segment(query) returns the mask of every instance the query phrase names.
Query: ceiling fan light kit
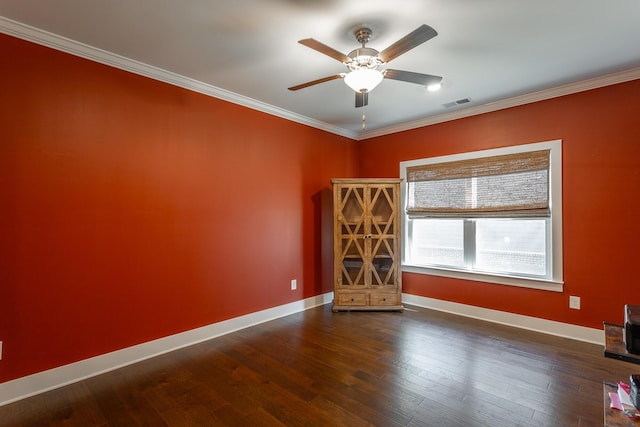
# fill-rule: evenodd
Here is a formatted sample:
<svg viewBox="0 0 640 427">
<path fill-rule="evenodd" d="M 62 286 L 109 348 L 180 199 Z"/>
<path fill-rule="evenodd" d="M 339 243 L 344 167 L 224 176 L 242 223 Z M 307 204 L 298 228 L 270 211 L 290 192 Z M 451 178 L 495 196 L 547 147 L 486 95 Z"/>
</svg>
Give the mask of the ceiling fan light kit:
<svg viewBox="0 0 640 427">
<path fill-rule="evenodd" d="M 379 71 L 375 69 L 361 68 L 350 72 L 344 78 L 344 82 L 352 89 L 356 92 L 360 92 L 364 91 L 369 92 L 375 88 L 384 78 L 383 74 Z"/>
<path fill-rule="evenodd" d="M 365 46 L 372 34 L 370 29 L 365 27 L 357 29 L 354 34 L 357 40 L 362 46 L 352 51 L 347 55 L 311 38 L 300 40 L 299 43 L 337 60 L 347 66 L 349 72 L 326 77 L 290 87 L 288 89 L 293 91 L 329 81 L 342 78 L 347 85 L 356 92 L 356 108 L 366 106 L 368 102 L 368 93 L 372 90 L 385 78 L 423 85 L 430 91 L 439 89 L 443 77 L 406 71 L 389 69 L 380 70 L 378 69 L 397 57 L 436 36 L 437 32 L 428 25 L 424 24 L 381 52 Z"/>
</svg>

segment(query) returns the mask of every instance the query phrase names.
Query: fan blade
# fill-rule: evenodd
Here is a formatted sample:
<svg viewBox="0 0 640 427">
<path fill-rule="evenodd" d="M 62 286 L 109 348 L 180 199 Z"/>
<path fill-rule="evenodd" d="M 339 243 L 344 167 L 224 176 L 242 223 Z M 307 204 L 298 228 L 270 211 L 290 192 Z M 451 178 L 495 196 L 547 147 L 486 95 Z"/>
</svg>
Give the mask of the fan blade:
<svg viewBox="0 0 640 427">
<path fill-rule="evenodd" d="M 412 72 L 392 69 L 387 69 L 384 75 L 385 78 L 397 80 L 412 83 L 418 84 L 426 86 L 440 83 L 443 77 L 431 75 Z"/>
<path fill-rule="evenodd" d="M 337 60 L 345 64 L 351 62 L 351 59 L 342 53 L 312 38 L 302 39 L 297 42 L 317 51 Z"/>
<path fill-rule="evenodd" d="M 340 73 L 342 74 L 339 74 L 322 78 L 308 82 L 294 86 L 288 88 L 289 90 L 294 91 L 301 89 L 318 84 L 322 83 L 341 78 L 342 78 L 346 75 L 344 73 Z"/>
<path fill-rule="evenodd" d="M 361 92 L 356 92 L 355 105 L 356 108 L 362 107 L 368 105 L 368 91 L 363 91 Z"/>
<path fill-rule="evenodd" d="M 433 28 L 425 24 L 424 24 L 409 34 L 379 53 L 378 57 L 384 62 L 388 62 L 434 37 L 438 34 Z"/>
</svg>

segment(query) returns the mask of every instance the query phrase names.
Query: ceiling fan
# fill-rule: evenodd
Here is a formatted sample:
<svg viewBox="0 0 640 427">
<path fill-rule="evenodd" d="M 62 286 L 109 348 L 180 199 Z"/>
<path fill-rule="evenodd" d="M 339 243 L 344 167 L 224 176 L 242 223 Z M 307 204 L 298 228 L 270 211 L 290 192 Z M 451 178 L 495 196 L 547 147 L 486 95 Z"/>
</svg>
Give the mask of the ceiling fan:
<svg viewBox="0 0 640 427">
<path fill-rule="evenodd" d="M 366 106 L 368 102 L 368 93 L 374 88 L 385 78 L 423 85 L 436 89 L 443 77 L 413 72 L 391 69 L 378 70 L 392 60 L 399 56 L 436 36 L 437 32 L 428 25 L 423 24 L 415 30 L 380 52 L 365 46 L 372 34 L 371 29 L 364 27 L 357 29 L 354 33 L 356 39 L 363 46 L 355 49 L 346 55 L 312 38 L 299 40 L 299 43 L 337 60 L 347 66 L 349 72 L 325 77 L 287 88 L 294 91 L 318 84 L 341 78 L 356 92 L 356 99 L 355 104 L 356 108 Z"/>
</svg>

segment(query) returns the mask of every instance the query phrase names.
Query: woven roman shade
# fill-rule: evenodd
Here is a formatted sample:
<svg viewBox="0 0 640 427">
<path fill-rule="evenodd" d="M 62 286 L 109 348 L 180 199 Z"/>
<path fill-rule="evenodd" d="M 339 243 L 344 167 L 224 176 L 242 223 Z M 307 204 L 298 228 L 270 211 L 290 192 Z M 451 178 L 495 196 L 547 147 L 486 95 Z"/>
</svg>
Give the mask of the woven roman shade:
<svg viewBox="0 0 640 427">
<path fill-rule="evenodd" d="M 545 217 L 550 215 L 549 200 L 549 149 L 520 153 L 408 167 L 406 172 L 408 189 L 407 212 L 410 217 Z"/>
</svg>

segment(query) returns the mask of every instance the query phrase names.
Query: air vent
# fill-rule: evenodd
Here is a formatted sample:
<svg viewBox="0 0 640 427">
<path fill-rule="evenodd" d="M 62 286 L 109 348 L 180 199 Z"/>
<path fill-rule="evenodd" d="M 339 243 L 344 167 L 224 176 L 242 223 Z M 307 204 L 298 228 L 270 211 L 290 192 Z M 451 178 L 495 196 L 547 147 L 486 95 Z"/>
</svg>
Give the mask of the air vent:
<svg viewBox="0 0 640 427">
<path fill-rule="evenodd" d="M 449 108 L 459 105 L 465 104 L 470 102 L 472 101 L 468 98 L 463 98 L 465 99 L 462 99 L 450 102 L 444 104 L 443 103 L 444 107 Z"/>
</svg>

